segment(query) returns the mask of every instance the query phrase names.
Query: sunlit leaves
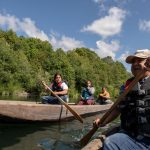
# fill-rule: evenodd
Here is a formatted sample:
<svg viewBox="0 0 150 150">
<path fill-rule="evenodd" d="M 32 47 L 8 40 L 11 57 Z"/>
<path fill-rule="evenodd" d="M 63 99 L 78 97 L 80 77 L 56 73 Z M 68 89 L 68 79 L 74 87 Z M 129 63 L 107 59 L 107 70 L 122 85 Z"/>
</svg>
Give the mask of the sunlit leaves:
<svg viewBox="0 0 150 150">
<path fill-rule="evenodd" d="M 85 84 L 84 84 L 86 80 L 91 80 L 96 90 L 95 94 L 96 98 L 100 91 L 102 86 L 107 86 L 110 92 L 112 97 L 115 97 L 118 93 L 119 86 L 129 77 L 129 75 L 121 62 L 113 61 L 111 57 L 107 57 L 102 59 L 93 51 L 87 48 L 79 48 L 65 52 L 61 48 L 54 51 L 51 45 L 48 41 L 42 41 L 39 39 L 31 38 L 27 38 L 22 36 L 18 37 L 12 30 L 6 31 L 0 30 L 0 94 L 6 91 L 12 94 L 17 91 L 23 91 L 40 94 L 42 91 L 42 87 L 40 84 L 41 80 L 44 80 L 48 82 L 52 81 L 55 73 L 58 72 L 62 74 L 64 79 L 68 83 L 69 87 L 69 91 L 70 101 L 77 101 L 80 95 L 81 89 Z"/>
</svg>

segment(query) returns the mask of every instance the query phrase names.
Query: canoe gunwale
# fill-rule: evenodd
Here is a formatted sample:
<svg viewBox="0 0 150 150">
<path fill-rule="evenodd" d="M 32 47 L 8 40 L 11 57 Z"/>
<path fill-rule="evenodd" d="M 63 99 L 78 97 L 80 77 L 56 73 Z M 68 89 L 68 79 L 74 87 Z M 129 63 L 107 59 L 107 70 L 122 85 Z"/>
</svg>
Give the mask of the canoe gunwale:
<svg viewBox="0 0 150 150">
<path fill-rule="evenodd" d="M 6 118 L 6 120 L 17 122 L 20 120 L 21 122 L 25 121 L 25 122 L 29 121 L 30 122 L 58 122 L 59 120 L 64 121 L 72 120 L 75 119 L 73 115 L 62 105 L 58 105 L 42 104 L 38 104 L 34 102 L 20 101 L 10 101 L 0 100 L 0 122 Z M 111 105 L 103 106 L 105 105 L 77 105 L 71 104 L 70 107 L 71 107 L 83 117 L 86 117 L 94 115 L 99 113 L 103 113 L 110 108 Z"/>
</svg>

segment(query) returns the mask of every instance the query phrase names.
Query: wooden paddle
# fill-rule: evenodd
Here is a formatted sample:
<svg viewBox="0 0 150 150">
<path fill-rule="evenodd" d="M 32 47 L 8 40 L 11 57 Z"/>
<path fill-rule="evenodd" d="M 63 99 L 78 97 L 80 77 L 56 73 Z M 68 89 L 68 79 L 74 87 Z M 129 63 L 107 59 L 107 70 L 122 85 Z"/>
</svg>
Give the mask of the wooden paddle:
<svg viewBox="0 0 150 150">
<path fill-rule="evenodd" d="M 75 111 L 65 102 L 57 95 L 53 92 L 49 86 L 47 85 L 46 84 L 43 80 L 42 83 L 55 97 L 57 97 L 60 102 L 72 113 L 74 117 L 82 123 L 83 123 L 83 121 L 80 115 Z"/>
<path fill-rule="evenodd" d="M 102 117 L 100 120 L 100 124 L 105 124 L 105 122 L 106 122 L 109 115 L 111 115 L 111 113 L 117 106 L 122 100 L 123 102 L 123 99 L 128 93 L 136 84 L 144 75 L 147 70 L 140 72 L 129 85 L 127 89 L 120 95 L 116 101 L 111 107 Z M 93 135 L 97 130 L 99 127 L 95 126 L 79 141 L 82 146 L 85 146 L 89 141 Z"/>
</svg>

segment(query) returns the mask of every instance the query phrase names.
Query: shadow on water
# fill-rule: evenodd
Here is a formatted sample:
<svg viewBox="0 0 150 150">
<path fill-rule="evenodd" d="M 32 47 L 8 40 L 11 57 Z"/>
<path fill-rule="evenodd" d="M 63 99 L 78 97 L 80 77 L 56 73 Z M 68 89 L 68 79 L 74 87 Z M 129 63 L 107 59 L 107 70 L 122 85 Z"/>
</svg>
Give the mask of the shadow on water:
<svg viewBox="0 0 150 150">
<path fill-rule="evenodd" d="M 44 125 L 36 124 L 0 124 L 0 149 L 3 149 L 7 147 L 10 147 L 16 144 L 21 142 L 22 138 L 27 137 L 28 137 L 29 136 L 28 141 L 29 140 L 30 140 L 29 143 L 29 145 L 31 141 L 32 141 L 32 138 L 30 138 L 30 136 L 28 135 L 30 135 L 38 131 L 39 132 L 43 132 L 45 130 L 45 126 Z"/>
<path fill-rule="evenodd" d="M 0 124 L 0 150 L 77 150 L 81 149 L 80 144 L 79 146 L 78 141 L 92 128 L 92 124 L 93 120 L 98 116 L 93 116 L 84 119 L 84 124 L 82 124 L 77 120 L 70 121 L 66 122 L 56 123 L 27 123 L 7 124 Z M 99 134 L 98 131 L 97 134 Z"/>
<path fill-rule="evenodd" d="M 78 142 L 83 136 L 84 135 L 92 129 L 92 123 L 95 118 L 99 116 L 100 118 L 100 115 L 96 116 L 89 117 L 84 119 L 84 124 L 79 123 L 79 121 L 75 120 L 67 122 L 55 123 L 27 123 L 7 124 L 0 124 L 0 150 L 77 150 L 81 149 L 80 144 L 79 146 Z M 106 129 L 109 127 L 105 127 L 104 129 L 100 128 L 92 138 L 91 140 L 93 139 L 101 133 L 101 131 Z"/>
<path fill-rule="evenodd" d="M 85 118 L 84 119 L 84 124 L 82 124 L 77 120 L 70 121 L 58 123 L 22 123 L 12 124 L 6 123 L 4 124 L 0 123 L 0 150 L 80 150 L 81 148 L 79 144 L 78 146 L 78 141 L 88 132 L 92 129 L 92 124 L 94 119 L 101 116 L 100 115 L 100 114 L 97 115 Z M 100 134 L 101 130 L 100 128 L 96 133 L 94 137 Z M 35 102 L 39 101 L 39 99 L 34 99 Z M 27 99 L 28 101 L 31 99 Z M 31 101 L 33 101 L 32 98 Z"/>
<path fill-rule="evenodd" d="M 56 150 L 54 149 L 61 150 L 76 150 L 80 149 L 78 145 L 74 144 L 74 141 L 80 138 L 80 134 L 82 129 L 80 124 L 81 123 L 76 123 L 76 121 L 72 121 L 76 124 L 76 130 L 70 121 L 70 123 L 55 124 L 57 123 L 45 123 L 25 124 L 0 124 L 0 150 L 27 150 Z"/>
</svg>

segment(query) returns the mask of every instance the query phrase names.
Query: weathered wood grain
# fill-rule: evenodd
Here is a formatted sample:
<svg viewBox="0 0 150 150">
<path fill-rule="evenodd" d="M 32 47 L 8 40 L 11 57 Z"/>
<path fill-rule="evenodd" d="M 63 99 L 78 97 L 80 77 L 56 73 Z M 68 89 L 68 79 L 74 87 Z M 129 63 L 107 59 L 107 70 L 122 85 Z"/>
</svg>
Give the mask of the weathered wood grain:
<svg viewBox="0 0 150 150">
<path fill-rule="evenodd" d="M 0 101 L 0 119 L 1 121 L 6 119 L 7 120 L 18 120 L 30 121 L 43 121 L 47 122 L 47 121 L 51 122 L 60 120 L 69 119 L 75 119 L 73 115 L 62 105 L 58 105 L 42 104 L 38 104 L 34 102 L 21 101 L 1 100 Z M 103 112 L 109 109 L 111 105 L 112 104 L 109 104 L 105 105 L 70 105 L 70 107 L 80 114 L 82 116 L 88 116 L 93 115 L 97 113 Z"/>
</svg>

